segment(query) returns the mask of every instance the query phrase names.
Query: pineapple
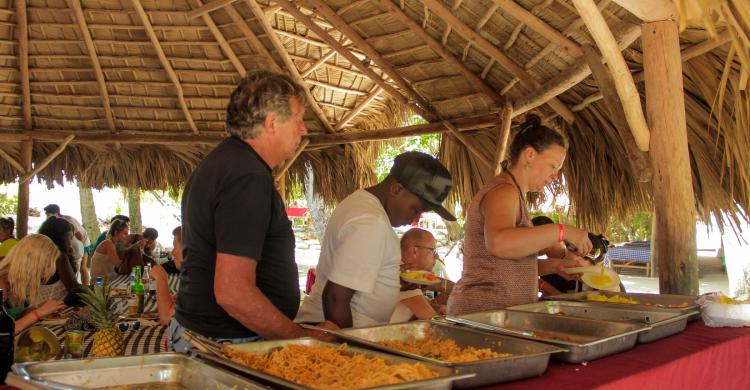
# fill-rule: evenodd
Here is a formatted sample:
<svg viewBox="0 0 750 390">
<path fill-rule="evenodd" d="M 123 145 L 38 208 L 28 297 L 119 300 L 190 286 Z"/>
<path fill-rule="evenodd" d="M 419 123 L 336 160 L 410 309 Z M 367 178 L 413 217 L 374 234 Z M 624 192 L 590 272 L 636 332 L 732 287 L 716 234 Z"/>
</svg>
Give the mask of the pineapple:
<svg viewBox="0 0 750 390">
<path fill-rule="evenodd" d="M 102 286 L 96 285 L 90 288 L 86 288 L 84 292 L 80 294 L 91 314 L 91 320 L 97 329 L 94 335 L 93 347 L 91 355 L 94 357 L 110 357 L 122 355 L 123 351 L 123 339 L 121 331 L 117 328 L 117 322 L 118 316 L 113 307 L 113 301 L 109 295 L 109 288 L 106 282 Z"/>
</svg>

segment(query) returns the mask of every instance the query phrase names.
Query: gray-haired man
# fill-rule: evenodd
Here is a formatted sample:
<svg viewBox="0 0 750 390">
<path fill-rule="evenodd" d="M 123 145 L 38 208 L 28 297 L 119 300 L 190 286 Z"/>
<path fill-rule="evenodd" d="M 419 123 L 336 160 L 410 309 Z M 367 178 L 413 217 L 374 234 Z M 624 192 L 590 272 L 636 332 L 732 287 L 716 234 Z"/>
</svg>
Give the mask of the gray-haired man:
<svg viewBox="0 0 750 390">
<path fill-rule="evenodd" d="M 170 324 L 169 335 L 172 349 L 182 352 L 186 344 L 181 335 L 184 328 L 219 341 L 239 342 L 260 339 L 277 339 L 321 335 L 317 332 L 302 329 L 291 321 L 297 313 L 300 297 L 294 252 L 295 238 L 281 198 L 275 187 L 271 169 L 294 154 L 303 134 L 307 132 L 303 121 L 305 97 L 303 88 L 286 76 L 268 72 L 256 72 L 246 76 L 231 95 L 227 110 L 227 130 L 231 136 L 223 141 L 200 163 L 187 182 L 182 200 L 182 238 L 183 260 L 175 316 Z"/>
</svg>

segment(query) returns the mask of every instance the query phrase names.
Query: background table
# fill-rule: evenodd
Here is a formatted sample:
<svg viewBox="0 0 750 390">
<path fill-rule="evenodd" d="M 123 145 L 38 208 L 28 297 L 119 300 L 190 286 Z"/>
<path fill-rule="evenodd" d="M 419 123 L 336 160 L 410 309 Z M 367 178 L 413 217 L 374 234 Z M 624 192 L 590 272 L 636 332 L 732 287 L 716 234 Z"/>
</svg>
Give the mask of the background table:
<svg viewBox="0 0 750 390">
<path fill-rule="evenodd" d="M 651 254 L 649 242 L 637 242 L 609 248 L 605 256 L 604 264 L 609 264 L 614 268 L 633 268 L 644 269 L 648 277 L 652 276 Z"/>
<path fill-rule="evenodd" d="M 702 320 L 691 322 L 684 332 L 652 343 L 636 345 L 635 349 L 590 362 L 586 365 L 578 364 L 568 364 L 551 361 L 547 372 L 540 377 L 487 387 L 484 389 L 553 389 L 557 390 L 572 389 L 636 389 L 640 390 L 653 389 L 663 390 L 710 389 L 750 389 L 750 328 L 711 328 L 704 325 Z"/>
</svg>

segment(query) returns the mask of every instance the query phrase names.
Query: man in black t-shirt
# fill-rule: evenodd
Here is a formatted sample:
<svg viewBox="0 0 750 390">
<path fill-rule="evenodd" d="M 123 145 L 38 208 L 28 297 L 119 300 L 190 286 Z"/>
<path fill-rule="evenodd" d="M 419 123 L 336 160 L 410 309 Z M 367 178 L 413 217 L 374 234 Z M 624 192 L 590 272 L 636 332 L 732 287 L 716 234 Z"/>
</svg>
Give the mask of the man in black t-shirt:
<svg viewBox="0 0 750 390">
<path fill-rule="evenodd" d="M 297 313 L 300 297 L 296 264 L 294 258 L 295 238 L 282 200 L 274 184 L 272 169 L 294 155 L 306 130 L 303 119 L 305 98 L 304 89 L 286 76 L 268 72 L 255 72 L 246 76 L 231 95 L 227 110 L 227 131 L 231 136 L 223 141 L 200 163 L 187 182 L 182 200 L 182 239 L 183 259 L 175 316 L 169 326 L 169 339 L 172 350 L 183 352 L 187 344 L 181 335 L 184 328 L 219 341 L 241 342 L 260 339 L 279 339 L 322 335 L 318 332 L 303 329 L 291 321 Z"/>
</svg>

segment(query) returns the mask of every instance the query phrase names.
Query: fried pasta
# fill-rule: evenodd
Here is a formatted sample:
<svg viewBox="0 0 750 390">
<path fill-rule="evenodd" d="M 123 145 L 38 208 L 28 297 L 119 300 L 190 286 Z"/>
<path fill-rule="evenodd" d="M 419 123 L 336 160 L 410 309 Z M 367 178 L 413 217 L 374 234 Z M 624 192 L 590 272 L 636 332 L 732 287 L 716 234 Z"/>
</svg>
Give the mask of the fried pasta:
<svg viewBox="0 0 750 390">
<path fill-rule="evenodd" d="M 586 296 L 586 299 L 590 301 L 605 302 L 611 303 L 634 304 L 639 304 L 639 302 L 633 299 L 624 296 L 618 295 L 607 296 L 599 293 L 593 293 Z"/>
<path fill-rule="evenodd" d="M 498 358 L 509 357 L 513 354 L 505 353 L 498 353 L 493 351 L 489 348 L 475 348 L 470 346 L 463 348 L 459 347 L 455 341 L 451 339 L 441 339 L 431 334 L 426 337 L 417 339 L 411 338 L 405 341 L 399 340 L 388 340 L 380 341 L 379 343 L 390 348 L 415 354 L 439 360 L 455 363 L 468 362 Z"/>
<path fill-rule="evenodd" d="M 436 377 L 440 375 L 419 363 L 411 364 L 388 364 L 383 359 L 369 357 L 357 353 L 350 355 L 345 353 L 346 344 L 342 344 L 338 348 L 289 345 L 264 355 L 251 352 L 237 350 L 230 347 L 224 348 L 223 352 L 231 360 L 247 367 L 316 389 L 355 389 L 422 380 Z"/>
</svg>

